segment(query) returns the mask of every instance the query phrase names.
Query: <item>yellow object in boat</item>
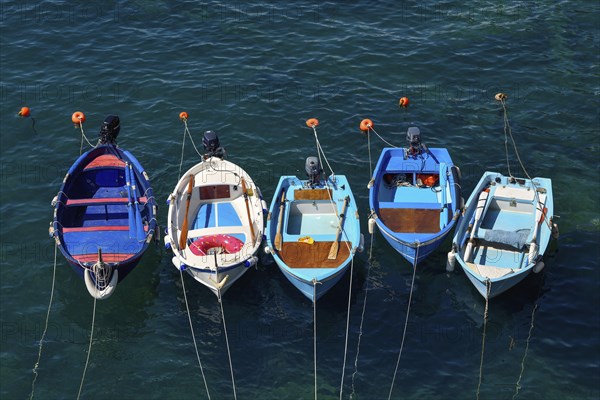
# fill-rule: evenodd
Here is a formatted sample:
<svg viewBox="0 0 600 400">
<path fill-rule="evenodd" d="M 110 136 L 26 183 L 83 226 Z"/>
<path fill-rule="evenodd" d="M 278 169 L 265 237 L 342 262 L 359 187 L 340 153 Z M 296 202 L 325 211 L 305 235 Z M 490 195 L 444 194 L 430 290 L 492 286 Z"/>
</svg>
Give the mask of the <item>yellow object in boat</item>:
<svg viewBox="0 0 600 400">
<path fill-rule="evenodd" d="M 314 239 L 312 237 L 308 236 L 306 236 L 299 238 L 298 241 L 299 242 L 310 244 L 312 245 L 314 243 Z"/>
</svg>

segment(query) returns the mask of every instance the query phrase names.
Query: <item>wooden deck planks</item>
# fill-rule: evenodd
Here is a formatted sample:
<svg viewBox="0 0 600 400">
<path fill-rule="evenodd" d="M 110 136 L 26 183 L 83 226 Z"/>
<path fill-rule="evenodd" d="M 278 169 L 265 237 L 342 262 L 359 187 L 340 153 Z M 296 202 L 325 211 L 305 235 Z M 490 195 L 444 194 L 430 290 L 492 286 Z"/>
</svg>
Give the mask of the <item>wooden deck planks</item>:
<svg viewBox="0 0 600 400">
<path fill-rule="evenodd" d="M 294 200 L 330 200 L 332 195 L 331 189 L 295 189 L 294 192 Z"/>
<path fill-rule="evenodd" d="M 339 251 L 336 259 L 332 260 L 328 259 L 329 252 L 333 242 L 328 240 L 327 242 L 315 242 L 311 245 L 306 243 L 298 242 L 284 242 L 281 251 L 279 255 L 286 264 L 291 268 L 337 268 L 350 255 L 349 248 L 352 249 L 352 242 L 339 241 Z"/>
<path fill-rule="evenodd" d="M 416 233 L 435 233 L 440 231 L 440 209 L 425 209 L 403 208 L 380 208 L 380 218 L 386 226 L 395 232 Z"/>
</svg>

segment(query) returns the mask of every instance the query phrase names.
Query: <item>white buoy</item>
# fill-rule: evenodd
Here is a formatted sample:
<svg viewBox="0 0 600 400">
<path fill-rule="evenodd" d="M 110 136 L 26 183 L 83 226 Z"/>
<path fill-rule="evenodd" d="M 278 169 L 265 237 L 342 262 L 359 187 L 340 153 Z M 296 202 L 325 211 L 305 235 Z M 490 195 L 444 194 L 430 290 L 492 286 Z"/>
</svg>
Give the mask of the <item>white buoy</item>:
<svg viewBox="0 0 600 400">
<path fill-rule="evenodd" d="M 528 263 L 530 264 L 534 262 L 535 262 L 536 259 L 538 254 L 538 247 L 537 243 L 534 242 L 530 244 L 528 258 Z"/>
<path fill-rule="evenodd" d="M 539 261 L 534 267 L 533 270 L 534 273 L 538 273 L 542 271 L 542 270 L 545 266 L 544 262 L 543 261 Z"/>
<path fill-rule="evenodd" d="M 267 254 L 271 254 L 271 248 L 267 245 L 265 245 L 263 249 L 264 253 Z"/>
<path fill-rule="evenodd" d="M 374 218 L 370 218 L 368 222 L 368 230 L 370 234 L 373 234 L 374 232 L 374 228 L 376 223 Z"/>
<path fill-rule="evenodd" d="M 555 223 L 553 223 L 552 226 L 552 236 L 554 239 L 558 239 L 559 237 L 559 229 L 557 224 Z"/>
<path fill-rule="evenodd" d="M 455 267 L 456 258 L 456 254 L 453 248 L 450 252 L 448 252 L 446 268 L 447 271 L 450 272 L 454 271 Z"/>
</svg>

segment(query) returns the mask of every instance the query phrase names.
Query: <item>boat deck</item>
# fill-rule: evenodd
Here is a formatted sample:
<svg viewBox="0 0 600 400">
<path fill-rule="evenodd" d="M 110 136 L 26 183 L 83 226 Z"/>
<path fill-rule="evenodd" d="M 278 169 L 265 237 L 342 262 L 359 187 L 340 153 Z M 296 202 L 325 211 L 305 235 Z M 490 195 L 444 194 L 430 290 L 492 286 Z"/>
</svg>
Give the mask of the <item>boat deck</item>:
<svg viewBox="0 0 600 400">
<path fill-rule="evenodd" d="M 336 268 L 349 257 L 352 244 L 351 242 L 339 241 L 339 250 L 336 259 L 330 260 L 328 257 L 333 241 L 324 241 L 320 242 L 315 242 L 311 245 L 306 243 L 298 242 L 283 242 L 282 249 L 278 254 L 288 267 L 293 268 Z"/>
<path fill-rule="evenodd" d="M 385 225 L 394 232 L 415 233 L 436 233 L 440 231 L 440 209 L 395 208 L 380 208 L 380 218 Z"/>
</svg>

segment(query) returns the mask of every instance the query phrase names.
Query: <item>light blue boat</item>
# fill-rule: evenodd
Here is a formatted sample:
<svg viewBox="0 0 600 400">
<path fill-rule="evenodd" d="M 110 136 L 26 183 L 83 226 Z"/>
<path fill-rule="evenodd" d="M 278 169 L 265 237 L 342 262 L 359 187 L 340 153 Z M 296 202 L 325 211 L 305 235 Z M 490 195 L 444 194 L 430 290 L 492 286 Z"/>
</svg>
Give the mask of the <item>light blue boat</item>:
<svg viewBox="0 0 600 400">
<path fill-rule="evenodd" d="M 345 273 L 356 251 L 362 249 L 362 240 L 357 205 L 345 175 L 336 175 L 322 180 L 320 176 L 321 170 L 317 157 L 308 157 L 306 165 L 309 180 L 302 180 L 294 176 L 281 176 L 269 210 L 266 229 L 267 251 L 271 253 L 278 266 L 288 280 L 308 298 L 315 302 L 337 283 Z"/>
<path fill-rule="evenodd" d="M 369 232 L 373 232 L 373 223 L 377 226 L 390 245 L 412 264 L 416 265 L 439 247 L 454 225 L 459 216 L 462 201 L 460 187 L 460 171 L 453 163 L 448 151 L 444 148 L 428 148 L 421 143 L 419 129 L 411 126 L 407 133 L 410 148 L 384 148 L 380 156 L 369 186 L 369 202 L 372 215 L 369 222 Z"/>
<path fill-rule="evenodd" d="M 452 250 L 449 254 L 449 262 L 450 270 L 456 259 L 469 279 L 484 298 L 492 298 L 511 288 L 522 280 L 532 271 L 539 272 L 544 266 L 542 259 L 554 230 L 557 229 L 553 223 L 553 198 L 551 180 L 547 178 L 522 179 L 510 177 L 494 172 L 485 172 L 469 198 L 467 202 L 464 214 L 457 226 Z"/>
</svg>

